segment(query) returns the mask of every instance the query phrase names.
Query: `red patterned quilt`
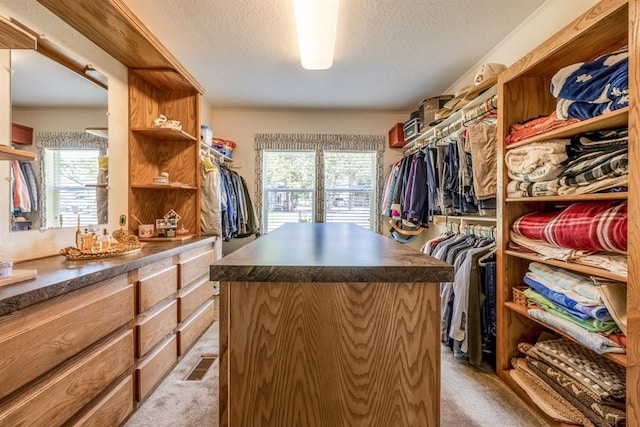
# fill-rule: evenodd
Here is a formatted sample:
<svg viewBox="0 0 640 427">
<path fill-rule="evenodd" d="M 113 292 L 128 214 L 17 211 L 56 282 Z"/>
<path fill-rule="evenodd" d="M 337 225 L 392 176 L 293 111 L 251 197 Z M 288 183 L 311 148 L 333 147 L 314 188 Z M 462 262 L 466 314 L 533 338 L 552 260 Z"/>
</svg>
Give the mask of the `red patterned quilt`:
<svg viewBox="0 0 640 427">
<path fill-rule="evenodd" d="M 579 202 L 572 204 L 560 211 L 543 211 L 526 214 L 515 221 L 512 227 L 513 231 L 531 239 L 541 240 L 558 247 L 590 251 L 604 251 L 627 254 L 627 202 L 613 201 L 596 201 L 594 202 Z"/>
</svg>

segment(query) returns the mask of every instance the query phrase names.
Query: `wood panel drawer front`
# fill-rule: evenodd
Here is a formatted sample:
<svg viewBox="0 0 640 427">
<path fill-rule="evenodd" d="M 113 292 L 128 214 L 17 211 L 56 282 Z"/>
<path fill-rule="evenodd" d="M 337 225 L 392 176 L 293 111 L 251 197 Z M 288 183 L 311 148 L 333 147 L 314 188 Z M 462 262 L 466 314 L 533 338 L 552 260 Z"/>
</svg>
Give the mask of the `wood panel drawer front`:
<svg viewBox="0 0 640 427">
<path fill-rule="evenodd" d="M 137 330 L 137 349 L 136 356 L 141 357 L 164 338 L 168 335 L 172 333 L 177 326 L 177 307 L 178 305 L 176 300 L 173 300 L 168 303 L 147 313 L 141 318 L 136 326 Z"/>
<path fill-rule="evenodd" d="M 154 350 L 146 356 L 136 369 L 136 379 L 137 383 L 136 392 L 136 397 L 137 401 L 142 401 L 154 388 L 162 379 L 165 375 L 177 362 L 177 343 L 176 336 L 172 335 Z"/>
<path fill-rule="evenodd" d="M 130 374 L 123 379 L 110 391 L 76 421 L 69 425 L 73 427 L 107 427 L 120 426 L 125 419 L 133 412 L 133 405 L 134 401 L 133 394 L 133 375 Z"/>
<path fill-rule="evenodd" d="M 127 283 L 125 274 L 51 300 L 43 302 L 6 316 L 0 319 L 0 398 L 4 397 L 48 371 L 133 319 L 133 285 Z"/>
<path fill-rule="evenodd" d="M 180 261 L 180 284 L 179 282 L 180 289 L 189 285 L 189 284 L 205 275 L 209 276 L 209 268 L 215 259 L 213 250 L 209 250 L 190 259 L 184 261 Z"/>
<path fill-rule="evenodd" d="M 103 391 L 110 384 L 127 371 L 133 364 L 133 334 L 131 329 L 122 332 L 102 343 L 62 368 L 24 392 L 17 395 L 0 408 L 0 425 L 7 426 L 25 426 L 34 427 L 39 426 L 48 427 L 62 424 Z"/>
<path fill-rule="evenodd" d="M 213 294 L 213 282 L 209 281 L 207 277 L 204 280 L 180 291 L 178 298 L 179 305 L 178 316 L 178 321 L 182 322 L 199 307 L 203 305 L 206 301 L 208 299 L 212 298 Z"/>
<path fill-rule="evenodd" d="M 142 280 L 155 275 L 164 271 L 175 265 L 174 259 L 171 257 L 149 264 L 143 266 L 138 269 L 138 276 L 137 280 Z"/>
<path fill-rule="evenodd" d="M 173 294 L 177 291 L 177 266 L 173 265 L 168 268 L 138 281 L 138 313 L 141 313 Z"/>
<path fill-rule="evenodd" d="M 213 323 L 215 311 L 214 310 L 214 302 L 211 300 L 200 308 L 188 318 L 186 322 L 177 329 L 178 343 L 178 354 L 181 355 L 185 353 L 202 333 Z"/>
</svg>

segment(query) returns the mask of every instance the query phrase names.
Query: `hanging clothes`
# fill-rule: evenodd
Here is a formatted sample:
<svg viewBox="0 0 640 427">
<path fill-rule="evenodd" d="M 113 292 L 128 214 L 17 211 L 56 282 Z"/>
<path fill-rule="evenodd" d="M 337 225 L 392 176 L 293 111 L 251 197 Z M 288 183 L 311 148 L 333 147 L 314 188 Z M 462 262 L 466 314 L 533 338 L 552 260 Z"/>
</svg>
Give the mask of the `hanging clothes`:
<svg viewBox="0 0 640 427">
<path fill-rule="evenodd" d="M 209 157 L 205 156 L 201 158 L 202 193 L 201 204 L 201 228 L 202 234 L 222 237 L 221 199 L 220 178 L 220 172 L 218 168 Z"/>
</svg>

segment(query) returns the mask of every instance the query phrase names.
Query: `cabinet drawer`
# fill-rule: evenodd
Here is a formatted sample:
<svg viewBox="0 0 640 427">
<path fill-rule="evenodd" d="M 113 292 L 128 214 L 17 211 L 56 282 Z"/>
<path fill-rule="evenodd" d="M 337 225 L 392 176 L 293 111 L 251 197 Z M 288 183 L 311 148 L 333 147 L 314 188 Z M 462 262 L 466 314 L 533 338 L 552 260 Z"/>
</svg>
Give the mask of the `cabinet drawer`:
<svg viewBox="0 0 640 427">
<path fill-rule="evenodd" d="M 177 345 L 176 336 L 172 335 L 148 355 L 141 362 L 136 369 L 136 397 L 137 401 L 142 401 L 155 387 L 177 362 Z"/>
<path fill-rule="evenodd" d="M 178 298 L 178 322 L 182 322 L 208 299 L 212 298 L 213 292 L 213 283 L 206 278 L 204 280 L 186 289 L 182 289 Z"/>
<path fill-rule="evenodd" d="M 181 325 L 177 330 L 178 342 L 178 354 L 180 355 L 184 354 L 204 331 L 214 322 L 214 301 L 209 301 L 189 317 L 186 322 Z"/>
<path fill-rule="evenodd" d="M 13 398 L 0 408 L 0 425 L 13 426 L 22 425 L 32 427 L 61 425 L 93 399 L 101 393 L 104 389 L 133 365 L 133 335 L 130 329 L 120 333 L 94 348 L 86 354 L 58 370 L 29 389 Z"/>
<path fill-rule="evenodd" d="M 180 280 L 179 284 L 180 288 L 188 286 L 189 284 L 205 275 L 208 277 L 210 266 L 214 261 L 214 251 L 210 249 L 205 252 L 186 260 L 181 260 L 179 264 L 180 266 Z"/>
<path fill-rule="evenodd" d="M 138 280 L 138 313 L 142 313 L 154 305 L 173 294 L 177 291 L 177 267 L 173 265 L 166 269 L 144 278 Z"/>
<path fill-rule="evenodd" d="M 119 426 L 133 411 L 133 375 L 128 375 L 123 379 L 108 393 L 76 421 L 69 425 L 73 427 L 106 427 Z"/>
<path fill-rule="evenodd" d="M 177 302 L 174 300 L 164 305 L 145 314 L 139 321 L 136 327 L 137 331 L 137 349 L 136 356 L 140 357 L 147 353 L 150 349 L 158 343 L 169 334 L 173 333 L 177 325 Z"/>
<path fill-rule="evenodd" d="M 8 315 L 0 319 L 0 398 L 6 396 L 20 387 L 55 367 L 133 319 L 133 286 L 127 283 L 127 275 L 121 275 L 70 293 L 54 299 L 37 304 L 20 311 Z"/>
</svg>

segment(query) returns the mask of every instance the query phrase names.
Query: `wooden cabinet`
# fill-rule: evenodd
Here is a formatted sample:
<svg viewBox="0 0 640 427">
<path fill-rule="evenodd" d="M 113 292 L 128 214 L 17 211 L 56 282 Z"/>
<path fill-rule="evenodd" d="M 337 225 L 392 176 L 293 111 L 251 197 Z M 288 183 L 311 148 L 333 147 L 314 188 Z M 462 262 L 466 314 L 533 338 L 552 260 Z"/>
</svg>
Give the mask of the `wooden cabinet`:
<svg viewBox="0 0 640 427">
<path fill-rule="evenodd" d="M 60 425 L 80 410 L 133 366 L 133 339 L 129 324 L 133 317 L 134 287 L 127 281 L 127 275 L 123 274 L 103 281 L 90 286 L 0 317 L 0 361 L 0 398 L 4 398 L 0 404 L 0 425 Z"/>
<path fill-rule="evenodd" d="M 172 70 L 142 69 L 129 69 L 129 99 L 130 121 L 129 148 L 129 216 L 134 215 L 145 223 L 150 224 L 161 218 L 172 209 L 182 217 L 179 224 L 188 229 L 191 234 L 200 235 L 200 176 L 199 157 L 200 123 L 199 119 L 200 105 L 200 93 L 181 79 L 178 73 Z M 170 120 L 180 121 L 181 129 L 171 128 L 153 128 L 153 121 L 160 115 L 164 115 Z M 154 184 L 154 179 L 164 173 L 168 173 L 169 184 Z"/>
<path fill-rule="evenodd" d="M 135 379 L 136 399 L 139 403 L 148 396 L 178 361 L 178 357 L 183 355 L 214 321 L 215 312 L 213 302 L 213 285 L 208 279 L 209 267 L 216 259 L 218 241 L 197 246 L 181 252 L 174 256 L 163 259 L 137 269 L 136 338 L 136 372 Z"/>
<path fill-rule="evenodd" d="M 629 201 L 629 212 L 638 212 L 640 201 L 637 190 L 639 157 L 636 149 L 630 149 L 638 142 L 640 117 L 638 107 L 638 29 L 640 14 L 637 1 L 602 0 L 591 9 L 513 65 L 500 75 L 498 83 L 499 167 L 498 172 L 499 238 L 497 266 L 497 374 L 524 399 L 530 401 L 526 394 L 509 375 L 510 359 L 517 351 L 517 344 L 535 331 L 544 326 L 529 316 L 527 308 L 512 302 L 512 287 L 521 285 L 529 264 L 533 261 L 559 267 L 587 276 L 598 276 L 627 282 L 628 314 L 627 354 L 606 356 L 611 362 L 627 367 L 627 425 L 639 425 L 640 416 L 635 408 L 638 404 L 638 391 L 636 385 L 640 379 L 638 341 L 635 329 L 640 326 L 638 313 L 640 277 L 637 259 L 640 248 L 636 237 L 640 229 L 630 213 L 628 224 L 628 277 L 601 268 L 585 266 L 569 262 L 549 260 L 535 254 L 508 249 L 510 230 L 515 220 L 529 212 L 543 210 L 580 201 L 612 200 Z M 569 137 L 594 130 L 612 129 L 629 126 L 629 192 L 584 194 L 565 196 L 523 197 L 508 197 L 506 191 L 508 180 L 505 156 L 510 149 L 531 143 Z M 557 101 L 551 94 L 549 89 L 552 77 L 562 68 L 580 62 L 590 61 L 601 55 L 609 53 L 629 44 L 629 79 L 630 107 L 618 110 L 537 135 L 507 146 L 505 141 L 511 125 L 526 120 L 549 114 L 555 110 Z"/>
</svg>

